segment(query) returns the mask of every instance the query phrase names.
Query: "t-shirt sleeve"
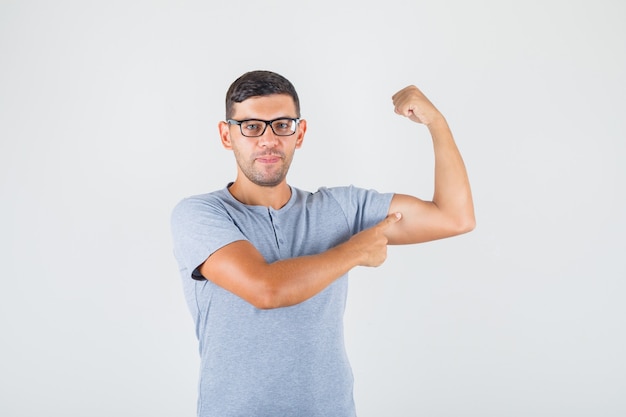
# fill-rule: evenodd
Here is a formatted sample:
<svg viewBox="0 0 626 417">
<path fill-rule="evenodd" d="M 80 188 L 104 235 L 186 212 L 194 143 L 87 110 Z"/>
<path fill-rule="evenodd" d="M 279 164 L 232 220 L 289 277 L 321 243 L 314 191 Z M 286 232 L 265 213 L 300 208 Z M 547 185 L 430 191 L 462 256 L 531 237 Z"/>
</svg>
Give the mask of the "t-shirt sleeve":
<svg viewBox="0 0 626 417">
<path fill-rule="evenodd" d="M 172 213 L 171 220 L 171 227 L 174 253 L 183 276 L 187 276 L 198 280 L 204 279 L 198 270 L 199 266 L 212 254 L 219 249 L 235 241 L 247 239 L 235 224 L 225 208 L 217 199 L 194 197 L 189 197 L 177 204 Z"/>
<path fill-rule="evenodd" d="M 394 193 L 381 193 L 375 190 L 359 188 L 351 185 L 346 187 L 337 187 L 327 189 L 342 209 L 345 215 L 352 233 L 355 234 L 361 231 L 369 228 L 375 225 L 381 221 L 387 216 Z"/>
</svg>

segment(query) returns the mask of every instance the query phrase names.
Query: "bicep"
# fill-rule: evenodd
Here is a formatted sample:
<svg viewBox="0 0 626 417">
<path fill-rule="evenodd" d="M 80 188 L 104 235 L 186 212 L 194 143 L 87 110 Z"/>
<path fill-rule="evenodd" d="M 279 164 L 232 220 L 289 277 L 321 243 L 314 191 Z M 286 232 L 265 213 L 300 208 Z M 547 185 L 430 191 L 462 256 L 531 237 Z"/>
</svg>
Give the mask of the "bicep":
<svg viewBox="0 0 626 417">
<path fill-rule="evenodd" d="M 440 210 L 434 202 L 429 201 L 425 201 L 413 196 L 401 194 L 395 194 L 392 199 L 389 209 L 389 214 L 399 212 L 402 214 L 402 220 L 390 226 L 386 233 L 389 243 L 393 245 L 420 243 L 449 237 L 457 234 L 455 226 L 451 220 Z"/>
<path fill-rule="evenodd" d="M 259 295 L 264 293 L 264 268 L 268 265 L 262 255 L 249 241 L 241 240 L 231 243 L 219 249 L 209 256 L 198 269 L 204 278 L 229 291 L 249 302 L 255 304 Z"/>
</svg>

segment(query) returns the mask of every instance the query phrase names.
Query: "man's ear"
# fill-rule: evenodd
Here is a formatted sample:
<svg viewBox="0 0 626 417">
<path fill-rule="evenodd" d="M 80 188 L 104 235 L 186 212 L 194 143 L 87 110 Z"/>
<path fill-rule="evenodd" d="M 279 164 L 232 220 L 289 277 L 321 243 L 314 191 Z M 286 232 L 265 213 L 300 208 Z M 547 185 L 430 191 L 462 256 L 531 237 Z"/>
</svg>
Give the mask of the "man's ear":
<svg viewBox="0 0 626 417">
<path fill-rule="evenodd" d="M 302 119 L 299 123 L 296 141 L 296 149 L 300 148 L 302 145 L 306 131 L 307 125 L 306 120 Z"/>
<path fill-rule="evenodd" d="M 230 135 L 230 131 L 229 126 L 230 126 L 227 122 L 221 121 L 220 121 L 218 125 L 219 133 L 221 142 L 224 148 L 228 150 L 232 150 L 232 145 Z"/>
</svg>

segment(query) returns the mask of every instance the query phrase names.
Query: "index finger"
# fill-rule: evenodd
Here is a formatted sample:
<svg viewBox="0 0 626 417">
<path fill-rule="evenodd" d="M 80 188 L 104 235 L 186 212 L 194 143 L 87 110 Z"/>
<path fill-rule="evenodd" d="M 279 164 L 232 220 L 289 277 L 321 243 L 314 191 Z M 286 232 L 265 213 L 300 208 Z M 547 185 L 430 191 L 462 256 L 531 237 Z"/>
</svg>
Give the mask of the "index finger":
<svg viewBox="0 0 626 417">
<path fill-rule="evenodd" d="M 388 215 L 380 224 L 385 228 L 392 224 L 396 223 L 397 222 L 402 218 L 402 214 L 400 212 L 396 212 Z"/>
</svg>

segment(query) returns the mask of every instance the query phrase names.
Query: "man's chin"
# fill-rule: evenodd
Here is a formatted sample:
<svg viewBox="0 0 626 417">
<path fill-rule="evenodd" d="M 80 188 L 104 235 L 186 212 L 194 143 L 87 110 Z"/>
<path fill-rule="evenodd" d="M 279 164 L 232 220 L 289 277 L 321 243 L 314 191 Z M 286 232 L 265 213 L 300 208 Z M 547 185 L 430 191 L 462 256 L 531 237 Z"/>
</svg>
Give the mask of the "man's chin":
<svg viewBox="0 0 626 417">
<path fill-rule="evenodd" d="M 255 184 L 262 187 L 272 188 L 277 186 L 281 184 L 283 182 L 282 178 L 281 180 L 275 181 L 255 181 Z"/>
<path fill-rule="evenodd" d="M 282 176 L 267 178 L 269 177 L 261 177 L 249 178 L 249 180 L 258 186 L 270 188 L 275 187 L 279 185 L 284 181 L 285 177 L 286 176 L 280 175 Z"/>
</svg>

